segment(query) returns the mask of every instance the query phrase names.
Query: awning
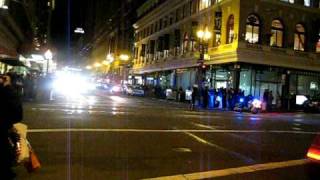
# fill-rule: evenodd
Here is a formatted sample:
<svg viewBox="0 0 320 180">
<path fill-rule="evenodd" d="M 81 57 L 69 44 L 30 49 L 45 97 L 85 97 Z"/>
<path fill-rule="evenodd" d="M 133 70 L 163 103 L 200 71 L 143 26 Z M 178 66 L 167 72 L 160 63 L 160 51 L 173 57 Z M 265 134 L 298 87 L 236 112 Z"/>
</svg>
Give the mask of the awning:
<svg viewBox="0 0 320 180">
<path fill-rule="evenodd" d="M 26 67 L 26 65 L 22 62 L 17 59 L 13 59 L 8 58 L 4 59 L 0 59 L 0 63 L 1 62 L 8 65 L 13 66 L 21 66 Z"/>
</svg>

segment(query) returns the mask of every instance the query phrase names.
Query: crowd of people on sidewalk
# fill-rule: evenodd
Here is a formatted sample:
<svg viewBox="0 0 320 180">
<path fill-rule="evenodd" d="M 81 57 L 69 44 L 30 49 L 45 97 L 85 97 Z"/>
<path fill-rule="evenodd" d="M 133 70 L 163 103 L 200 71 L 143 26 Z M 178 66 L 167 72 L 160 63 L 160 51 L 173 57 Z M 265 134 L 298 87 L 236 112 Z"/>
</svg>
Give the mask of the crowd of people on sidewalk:
<svg viewBox="0 0 320 180">
<path fill-rule="evenodd" d="M 216 108 L 228 110 L 233 110 L 241 98 L 245 99 L 249 99 L 254 97 L 251 95 L 245 95 L 244 91 L 240 89 L 228 88 L 217 88 L 215 89 L 207 87 L 209 86 L 199 87 L 198 85 L 194 85 L 192 88 L 188 87 L 185 91 L 181 86 L 176 92 L 176 100 L 180 102 L 190 102 L 192 110 L 196 107 L 205 109 L 210 108 Z M 263 108 L 265 112 L 270 112 L 274 109 L 273 106 L 280 109 L 281 103 L 281 98 L 278 92 L 274 98 L 274 92 L 269 90 L 270 89 L 265 89 L 262 100 L 263 104 Z M 167 88 L 163 88 L 158 85 L 153 88 L 154 96 L 158 98 L 166 98 L 166 94 L 165 92 Z M 186 93 L 188 91 L 192 93 L 189 99 Z"/>
<path fill-rule="evenodd" d="M 13 83 L 19 95 L 20 95 L 23 101 L 47 100 L 50 100 L 50 94 L 52 90 L 52 77 L 49 75 L 46 76 L 37 74 L 30 74 L 22 75 L 24 74 L 19 74 L 11 70 L 5 75 L 9 75 L 12 79 L 12 85 Z"/>
</svg>

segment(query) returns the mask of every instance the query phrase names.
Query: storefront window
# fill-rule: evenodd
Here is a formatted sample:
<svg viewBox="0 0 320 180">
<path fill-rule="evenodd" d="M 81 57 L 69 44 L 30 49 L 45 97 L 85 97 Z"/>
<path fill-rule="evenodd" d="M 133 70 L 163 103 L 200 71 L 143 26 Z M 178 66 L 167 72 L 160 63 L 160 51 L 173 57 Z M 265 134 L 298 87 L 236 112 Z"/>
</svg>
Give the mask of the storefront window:
<svg viewBox="0 0 320 180">
<path fill-rule="evenodd" d="M 280 20 L 273 20 L 272 22 L 271 37 L 270 42 L 270 46 L 278 47 L 282 47 L 283 45 L 283 35 L 284 29 L 283 25 Z"/>
<path fill-rule="evenodd" d="M 250 43 L 257 43 L 259 42 L 260 28 L 260 21 L 258 17 L 254 15 L 249 15 L 247 19 L 246 32 L 245 40 Z"/>
<path fill-rule="evenodd" d="M 244 91 L 245 96 L 247 96 L 251 94 L 252 81 L 251 70 L 244 70 L 246 71 L 241 71 L 240 76 L 240 88 L 243 92 Z"/>
<path fill-rule="evenodd" d="M 296 31 L 294 37 L 294 50 L 300 51 L 304 51 L 305 49 L 304 50 L 305 44 L 305 29 L 303 25 L 301 24 L 297 24 L 296 27 Z"/>
<path fill-rule="evenodd" d="M 231 82 L 230 79 L 232 79 L 232 76 L 230 71 L 221 70 L 217 70 L 215 74 L 215 77 L 214 88 L 227 88 L 231 86 Z"/>
<path fill-rule="evenodd" d="M 314 96 L 320 93 L 319 91 L 319 87 L 320 79 L 319 77 L 309 76 L 299 75 L 298 78 L 298 92 L 296 92 L 300 95 L 307 95 Z"/>
<path fill-rule="evenodd" d="M 230 15 L 227 23 L 227 42 L 225 43 L 229 44 L 233 42 L 234 38 L 234 15 Z"/>
</svg>

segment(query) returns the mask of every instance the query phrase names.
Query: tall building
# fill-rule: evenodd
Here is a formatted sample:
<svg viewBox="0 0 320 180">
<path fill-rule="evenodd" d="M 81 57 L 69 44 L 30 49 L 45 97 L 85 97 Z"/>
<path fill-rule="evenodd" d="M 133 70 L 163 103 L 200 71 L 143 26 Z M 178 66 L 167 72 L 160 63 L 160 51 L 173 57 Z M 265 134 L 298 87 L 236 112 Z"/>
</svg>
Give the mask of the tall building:
<svg viewBox="0 0 320 180">
<path fill-rule="evenodd" d="M 30 69 L 32 66 L 28 60 L 28 64 L 23 64 L 18 60 L 21 59 L 25 62 L 27 58 L 31 58 L 31 54 L 34 54 L 38 52 L 44 53 L 42 50 L 47 46 L 49 37 L 50 29 L 50 13 L 54 8 L 54 0 L 43 1 L 27 0 L 22 1 L 6 0 L 0 0 L 0 16 L 1 21 L 0 26 L 0 70 L 2 74 L 15 66 L 20 66 L 15 70 L 20 70 L 25 65 L 29 66 Z"/>
<path fill-rule="evenodd" d="M 120 59 L 125 55 L 127 59 L 128 58 L 132 57 L 133 48 L 134 40 L 134 29 L 132 25 L 136 20 L 136 10 L 145 0 L 129 0 L 125 1 L 120 1 L 112 3 L 108 1 L 97 1 L 95 8 L 96 12 L 95 17 L 94 35 L 92 39 L 87 43 L 82 50 L 82 52 L 90 52 L 90 60 L 89 64 L 101 63 L 104 64 L 100 69 L 100 71 L 109 75 L 109 77 L 115 81 L 119 82 L 127 77 L 128 77 L 128 73 L 130 64 L 128 60 L 125 61 Z M 105 7 L 109 7 L 109 11 L 106 11 Z"/>
<path fill-rule="evenodd" d="M 320 9 L 319 0 L 191 0 L 149 0 L 137 10 L 139 20 L 134 24 L 135 30 L 135 55 L 132 73 L 137 77 L 141 77 L 146 85 L 159 85 L 166 87 L 187 89 L 195 84 L 212 88 L 231 88 L 244 90 L 245 95 L 252 95 L 258 97 L 262 97 L 265 90 L 272 91 L 274 97 L 283 98 L 294 94 L 315 95 L 320 93 Z"/>
</svg>

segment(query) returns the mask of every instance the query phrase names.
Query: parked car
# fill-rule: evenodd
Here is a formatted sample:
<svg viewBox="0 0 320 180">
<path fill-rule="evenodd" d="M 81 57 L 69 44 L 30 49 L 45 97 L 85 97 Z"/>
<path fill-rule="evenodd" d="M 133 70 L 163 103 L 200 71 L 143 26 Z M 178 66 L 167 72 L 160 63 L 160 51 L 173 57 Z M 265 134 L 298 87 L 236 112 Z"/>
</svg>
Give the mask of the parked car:
<svg viewBox="0 0 320 180">
<path fill-rule="evenodd" d="M 97 88 L 100 89 L 105 90 L 109 90 L 110 89 L 110 85 L 106 83 L 97 83 Z"/>
<path fill-rule="evenodd" d="M 118 94 L 122 93 L 123 89 L 121 86 L 122 85 L 114 84 L 116 85 L 112 85 L 110 89 L 110 92 L 113 94 Z"/>
<path fill-rule="evenodd" d="M 127 89 L 127 93 L 128 95 L 137 96 L 144 96 L 145 94 L 145 92 L 142 86 L 129 86 Z"/>
<path fill-rule="evenodd" d="M 132 89 L 133 89 L 132 85 L 123 85 L 122 89 L 123 87 L 123 93 L 127 95 L 133 94 L 132 93 Z"/>
</svg>

